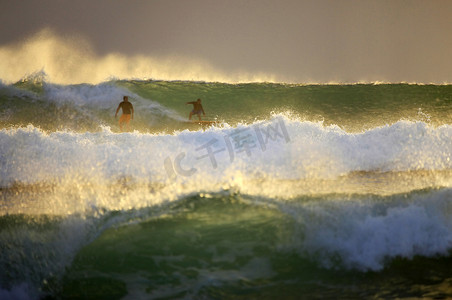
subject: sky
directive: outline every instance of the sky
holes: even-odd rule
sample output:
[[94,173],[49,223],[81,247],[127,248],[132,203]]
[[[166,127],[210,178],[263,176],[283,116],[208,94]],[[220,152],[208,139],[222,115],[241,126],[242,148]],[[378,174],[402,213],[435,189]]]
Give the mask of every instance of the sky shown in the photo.
[[414,83],[452,83],[452,21],[452,1],[442,0],[314,0],[310,1],[298,0],[124,0],[39,0],[0,0],[0,79],[5,82],[18,80],[37,71],[44,71],[52,81],[63,83],[76,82],[98,82],[112,78],[139,78],[173,80],[238,81],[269,81],[299,83],[409,82]]

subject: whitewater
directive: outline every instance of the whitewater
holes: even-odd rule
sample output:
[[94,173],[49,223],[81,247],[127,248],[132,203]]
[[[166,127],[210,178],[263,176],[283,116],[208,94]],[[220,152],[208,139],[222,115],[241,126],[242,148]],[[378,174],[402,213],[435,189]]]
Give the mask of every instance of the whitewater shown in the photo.
[[[98,299],[287,298],[322,298],[340,295],[344,298],[369,298],[452,297],[452,85],[358,84],[310,85],[275,83],[236,83],[150,80],[116,80],[95,84],[57,84],[48,82],[43,74],[38,73],[12,84],[0,84],[0,270],[0,299]],[[121,133],[114,115],[117,105],[126,94],[136,109],[131,131]],[[207,120],[216,121],[215,126],[203,126],[186,122],[190,108],[184,103],[202,98]]]

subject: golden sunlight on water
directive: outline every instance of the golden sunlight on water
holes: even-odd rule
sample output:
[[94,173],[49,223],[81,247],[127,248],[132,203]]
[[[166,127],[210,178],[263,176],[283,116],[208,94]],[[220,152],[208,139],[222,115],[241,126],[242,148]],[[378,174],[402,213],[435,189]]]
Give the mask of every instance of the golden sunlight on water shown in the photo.
[[[0,189],[0,216],[7,214],[51,215],[90,214],[104,210],[124,210],[148,207],[179,199],[181,195],[196,194],[200,186],[171,182],[141,182],[128,178],[123,178],[112,182],[104,182],[76,180],[68,179],[64,181],[32,184],[17,184],[7,188]],[[430,171],[421,170],[404,172],[354,172],[334,178],[310,178],[287,180],[269,178],[251,179],[245,180],[238,174],[228,182],[213,182],[204,184],[204,189],[213,193],[239,193],[250,196],[290,199],[306,196],[318,196],[331,194],[350,195],[368,195],[387,196],[405,194],[426,189],[452,188],[452,170]]]

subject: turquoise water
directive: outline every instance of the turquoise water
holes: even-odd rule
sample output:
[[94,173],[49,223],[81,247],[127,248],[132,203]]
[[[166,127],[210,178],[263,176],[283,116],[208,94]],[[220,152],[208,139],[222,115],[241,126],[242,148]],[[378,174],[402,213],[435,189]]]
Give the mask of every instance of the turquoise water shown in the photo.
[[[35,78],[11,85],[0,86],[0,299],[207,299],[416,298],[450,298],[452,294],[452,113],[451,86],[392,84],[370,85],[294,85],[261,83],[239,84],[150,81],[112,81],[97,85],[56,85]],[[131,132],[120,133],[113,113],[124,94],[128,95],[136,113]],[[207,120],[217,120],[217,126],[203,127],[185,122],[191,107],[184,103],[202,98]]]

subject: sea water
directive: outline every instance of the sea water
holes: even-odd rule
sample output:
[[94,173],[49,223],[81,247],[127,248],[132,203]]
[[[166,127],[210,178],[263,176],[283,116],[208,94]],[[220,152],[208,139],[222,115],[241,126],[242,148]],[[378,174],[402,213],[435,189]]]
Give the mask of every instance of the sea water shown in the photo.
[[[0,87],[0,299],[224,299],[397,298],[423,297],[440,299],[452,296],[452,85],[389,84],[305,85],[262,83],[235,84],[200,82],[115,80],[99,84],[60,85],[48,83],[38,76]],[[125,94],[136,108],[130,131],[121,133],[113,114]],[[214,127],[186,123],[192,107],[185,103],[202,98],[207,120],[216,121]]]

